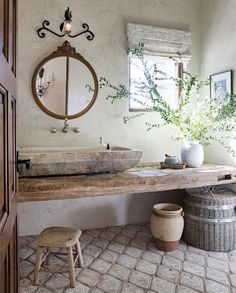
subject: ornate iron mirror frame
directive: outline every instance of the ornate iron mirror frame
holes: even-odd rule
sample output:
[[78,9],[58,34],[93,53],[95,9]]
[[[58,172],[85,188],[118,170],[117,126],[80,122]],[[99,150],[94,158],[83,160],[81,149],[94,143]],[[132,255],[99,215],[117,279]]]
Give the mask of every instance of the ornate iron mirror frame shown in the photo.
[[[77,118],[81,116],[87,112],[93,105],[94,104],[97,97],[98,91],[98,81],[97,76],[92,66],[85,60],[83,56],[78,53],[76,53],[76,49],[70,45],[69,41],[65,41],[62,46],[59,46],[58,49],[42,60],[37,66],[33,74],[31,86],[32,86],[32,90],[34,98],[39,107],[46,113],[51,116],[55,118],[62,119],[72,119]],[[71,57],[76,59],[81,62],[88,68],[92,75],[94,81],[93,96],[89,104],[81,111],[75,114],[71,115],[63,115],[55,113],[48,109],[41,101],[38,96],[36,86],[36,81],[40,70],[45,64],[46,63],[51,60],[59,57],[63,57],[63,56],[67,57]]]

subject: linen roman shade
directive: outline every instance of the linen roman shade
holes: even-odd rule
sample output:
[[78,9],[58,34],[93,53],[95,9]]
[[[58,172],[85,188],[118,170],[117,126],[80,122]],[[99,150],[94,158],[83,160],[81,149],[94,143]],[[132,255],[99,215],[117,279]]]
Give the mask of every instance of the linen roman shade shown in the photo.
[[128,48],[134,48],[140,43],[144,43],[144,50],[145,54],[151,55],[166,56],[177,56],[181,53],[182,58],[191,59],[191,32],[179,30],[163,28],[144,25],[128,23],[127,26]]

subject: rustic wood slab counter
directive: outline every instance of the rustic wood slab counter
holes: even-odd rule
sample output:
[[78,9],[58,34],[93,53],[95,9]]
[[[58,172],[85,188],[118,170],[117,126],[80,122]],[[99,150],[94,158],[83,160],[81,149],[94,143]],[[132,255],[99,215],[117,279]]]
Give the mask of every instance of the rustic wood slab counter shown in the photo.
[[50,177],[20,178],[19,183],[18,202],[40,201],[49,200],[54,200],[89,197],[107,195],[149,192],[172,190],[211,185],[215,185],[232,183],[236,183],[236,167],[210,164],[205,164],[199,168],[187,168],[179,170],[165,169],[160,169],[159,164],[143,164],[136,167],[125,172],[117,174],[104,174],[86,175],[64,176]]

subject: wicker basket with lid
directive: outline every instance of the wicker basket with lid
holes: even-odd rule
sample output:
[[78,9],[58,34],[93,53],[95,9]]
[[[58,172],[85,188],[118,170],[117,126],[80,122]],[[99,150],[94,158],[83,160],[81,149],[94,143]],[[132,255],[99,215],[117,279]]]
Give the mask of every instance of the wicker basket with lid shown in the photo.
[[226,188],[211,186],[212,187],[195,188],[186,190],[186,194],[184,198],[185,226],[183,236],[184,241],[192,246],[211,251],[230,251],[236,249],[236,215],[235,211],[236,201],[236,193]]

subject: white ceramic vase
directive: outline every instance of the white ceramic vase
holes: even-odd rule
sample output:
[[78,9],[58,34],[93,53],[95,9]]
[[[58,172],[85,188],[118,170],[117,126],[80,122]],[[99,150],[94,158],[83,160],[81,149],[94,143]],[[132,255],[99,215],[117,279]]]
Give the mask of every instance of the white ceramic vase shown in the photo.
[[191,167],[196,168],[201,166],[204,160],[204,152],[203,147],[199,142],[195,141],[188,141],[184,142],[182,147],[181,150],[181,158],[182,162],[186,163],[187,167]]

